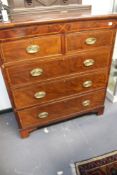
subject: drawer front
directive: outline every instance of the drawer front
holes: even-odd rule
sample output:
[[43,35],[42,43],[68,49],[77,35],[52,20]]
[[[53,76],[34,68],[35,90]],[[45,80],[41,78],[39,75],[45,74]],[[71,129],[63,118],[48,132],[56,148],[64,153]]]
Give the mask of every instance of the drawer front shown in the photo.
[[89,21],[82,21],[70,22],[66,24],[66,28],[68,32],[72,32],[84,30],[95,30],[93,29],[99,30],[107,28],[109,29],[110,27],[110,29],[115,27],[115,21],[113,20],[93,20]]
[[109,66],[111,48],[107,47],[109,48],[102,49],[98,49],[91,52],[88,52],[80,53],[74,56],[66,57],[63,58],[61,57],[54,59],[50,59],[46,61],[42,62],[38,61],[39,60],[28,62],[30,63],[19,64],[15,66],[9,67],[6,70],[6,71],[8,75],[10,85],[14,86],[15,87],[22,86],[27,83],[30,83],[43,81],[48,79],[52,79],[57,77],[64,76],[70,74],[84,72],[96,69],[103,68]]
[[89,92],[97,89],[106,87],[107,79],[107,72],[105,71],[101,71],[97,73],[95,73],[95,72],[77,77],[72,77],[67,79],[46,83],[41,85],[39,84],[27,87],[17,89],[13,90],[13,93],[15,105],[17,109],[20,109],[36,105],[39,105],[48,102],[60,99],[71,95]]
[[60,33],[60,31],[62,27],[60,24],[54,23],[56,24],[52,23],[54,24],[41,25],[37,24],[38,25],[33,25],[33,24],[29,26],[15,27],[2,30],[0,30],[0,40],[7,40],[15,38],[20,38],[25,37],[44,35],[51,34],[55,34]]
[[38,37],[28,39],[16,40],[18,41],[3,42],[2,44],[3,58],[5,62],[12,62],[16,61],[25,60],[38,57],[51,56],[57,55],[61,55],[61,35],[50,35],[52,36]]
[[69,99],[60,102],[56,102],[56,103],[41,107],[37,107],[28,109],[27,110],[19,111],[18,114],[20,119],[21,127],[24,128],[35,126],[41,126],[54,122],[64,119],[68,118],[73,115],[74,116],[80,113],[81,112],[87,112],[85,111],[91,110],[97,107],[102,106],[104,102],[105,92],[106,91],[100,90],[102,91],[97,91],[93,93],[90,93],[86,95],[78,97],[75,97],[68,100]]
[[111,30],[107,30],[103,31],[93,31],[89,32],[75,33],[71,33],[66,35],[66,52],[81,51],[79,50],[87,49],[91,49],[97,47],[109,45],[112,45],[113,41],[113,36],[114,32]]

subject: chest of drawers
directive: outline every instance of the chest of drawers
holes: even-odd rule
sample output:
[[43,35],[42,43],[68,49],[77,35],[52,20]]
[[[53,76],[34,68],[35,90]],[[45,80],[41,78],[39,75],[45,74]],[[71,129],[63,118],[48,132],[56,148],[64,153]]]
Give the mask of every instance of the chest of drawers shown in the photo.
[[23,138],[28,136],[30,132],[40,127],[41,127],[81,115],[88,113],[95,113],[99,115],[103,113],[104,109],[104,104],[110,68],[115,36],[117,15],[93,16],[91,15],[83,16],[83,11],[81,15],[75,13],[69,14],[55,14],[54,17],[50,14],[39,19],[38,16],[34,15],[33,19],[27,15],[22,18],[17,17],[8,23],[0,23],[0,49],[1,57],[0,62],[2,71],[11,101],[19,126],[20,133]]

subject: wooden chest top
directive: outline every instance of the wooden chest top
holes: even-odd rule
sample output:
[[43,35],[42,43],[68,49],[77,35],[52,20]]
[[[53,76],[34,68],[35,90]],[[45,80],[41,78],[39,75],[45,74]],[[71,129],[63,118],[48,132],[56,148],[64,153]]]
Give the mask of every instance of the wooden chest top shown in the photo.
[[[88,25],[88,28],[89,26],[95,27],[93,26],[98,27],[99,25],[97,25],[98,21],[101,20],[105,20],[109,19],[111,23],[111,19],[112,21],[113,19],[116,24],[117,27],[117,13],[99,14],[101,13],[97,14],[92,13],[89,11],[82,10],[64,11],[60,10],[60,11],[48,13],[49,12],[43,13],[38,13],[38,11],[34,11],[31,13],[26,13],[11,15],[8,22],[0,22],[0,29],[4,29],[17,27],[21,26],[24,27],[32,25],[51,24],[55,23],[53,24],[57,25],[58,23],[62,24],[61,23],[77,21],[81,22],[80,28],[81,26],[82,28]],[[91,26],[89,25],[88,24],[89,20],[91,22],[92,20]],[[102,25],[103,27],[103,25],[101,22],[100,26]]]

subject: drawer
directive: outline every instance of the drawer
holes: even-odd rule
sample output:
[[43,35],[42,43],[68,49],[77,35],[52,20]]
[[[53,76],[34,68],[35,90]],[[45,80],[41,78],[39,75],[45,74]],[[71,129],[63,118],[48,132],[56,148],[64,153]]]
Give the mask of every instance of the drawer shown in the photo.
[[33,25],[33,24],[28,26],[16,27],[12,28],[12,27],[7,29],[7,28],[3,30],[0,30],[0,40],[9,40],[15,38],[29,37],[34,36],[45,35],[49,34],[53,34],[53,33],[55,34],[60,33],[61,27],[61,25],[57,23],[52,23],[54,24],[47,24],[43,25],[37,24]]
[[68,32],[82,31],[85,30],[96,30],[94,29],[98,30],[105,29],[110,29],[115,27],[115,21],[113,20],[91,20],[87,21],[82,21],[70,22],[66,24],[66,28]]
[[89,94],[78,97],[74,97],[70,99],[67,99],[63,101],[54,103],[55,104],[51,104],[41,107],[36,107],[25,110],[19,111],[18,114],[20,119],[20,123],[22,128],[26,128],[36,126],[42,126],[47,124],[56,122],[60,120],[60,121],[71,117],[87,111],[89,110],[93,110],[95,108],[102,106],[104,102],[105,92],[104,90],[100,90],[93,93],[89,93]]
[[24,39],[13,41],[4,42],[1,44],[3,55],[4,62],[12,62],[16,61],[32,59],[32,58],[48,56],[61,55],[61,35],[52,35],[48,36],[45,36],[32,38]]
[[97,49],[91,52],[78,53],[78,54],[73,56],[67,57],[59,57],[55,59],[50,59],[43,62],[42,60],[41,62],[37,60],[26,63],[20,64],[6,68],[6,70],[9,80],[10,85],[17,87],[22,86],[27,83],[41,82],[42,81],[52,79],[58,77],[64,76],[70,74],[84,72],[97,69],[102,68],[109,66],[111,49],[110,47],[102,49]]
[[96,31],[77,33],[71,33],[66,35],[66,52],[80,51],[84,49],[91,49],[97,47],[109,45],[112,45],[113,41],[113,36],[114,32],[111,30],[107,30],[103,31]]
[[107,81],[107,74],[106,70],[101,71],[100,69],[100,72],[94,72],[84,75],[81,76],[68,78],[57,81],[54,81],[47,83],[40,84],[40,83],[36,85],[25,87],[13,90],[12,93],[13,93],[15,105],[17,109],[20,109],[32,106],[37,105],[43,104],[48,102],[53,101],[73,95],[78,94],[89,92],[97,89],[106,87]]

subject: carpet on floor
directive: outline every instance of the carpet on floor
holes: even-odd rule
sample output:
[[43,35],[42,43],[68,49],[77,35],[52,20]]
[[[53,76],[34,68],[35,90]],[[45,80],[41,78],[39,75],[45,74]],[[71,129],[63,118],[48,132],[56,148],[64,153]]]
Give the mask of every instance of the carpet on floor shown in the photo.
[[91,159],[79,162],[76,162],[75,165],[76,175],[117,175],[117,151],[113,151],[113,152],[102,155]]

